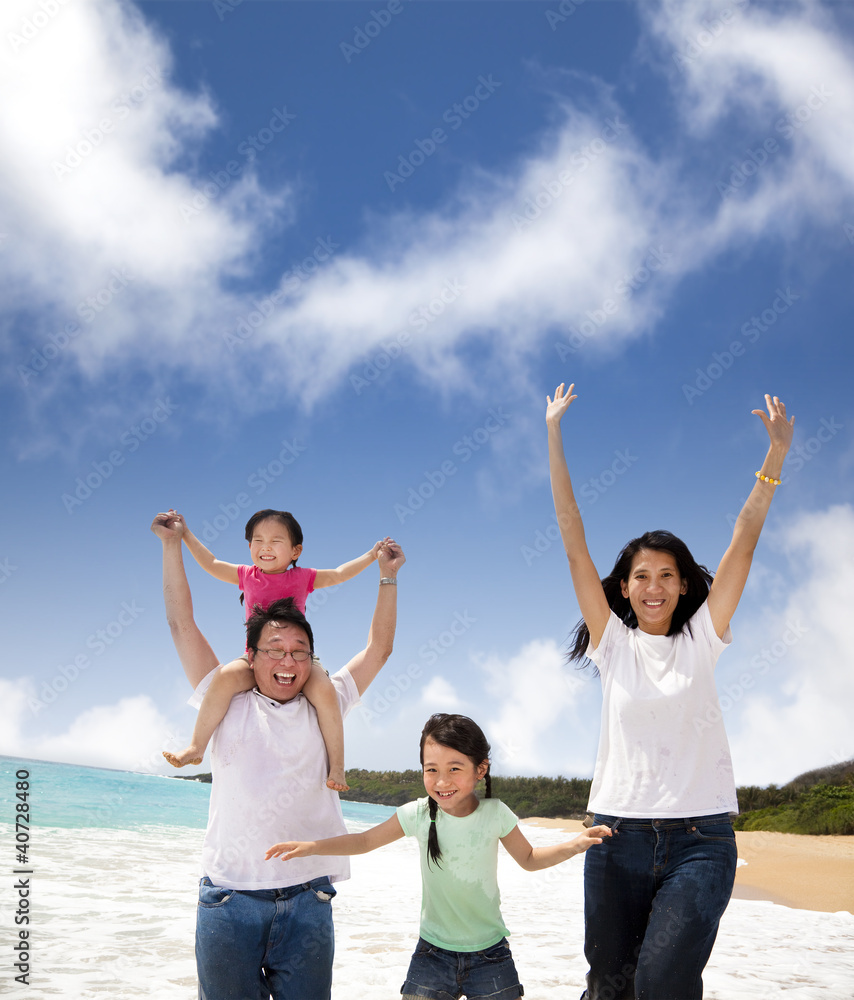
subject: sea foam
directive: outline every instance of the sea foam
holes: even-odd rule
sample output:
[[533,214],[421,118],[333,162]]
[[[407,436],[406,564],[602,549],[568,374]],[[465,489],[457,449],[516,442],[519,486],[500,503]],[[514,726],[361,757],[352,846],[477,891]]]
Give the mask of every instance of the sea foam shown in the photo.
[[[32,923],[30,989],[16,984],[6,970],[13,996],[178,1000],[196,996],[193,944],[198,864],[203,831],[195,828],[147,826],[131,830],[38,828],[31,832]],[[839,1000],[854,997],[854,915],[795,910],[769,903],[732,900],[704,977],[706,1000]],[[336,885],[336,952],[333,1000],[397,997],[417,937],[420,893],[417,847],[409,838],[372,853],[352,858],[352,880]],[[526,873],[500,851],[499,876],[505,920],[512,933],[510,943],[528,998],[563,1000],[581,995],[584,983],[582,875],[583,857],[540,873]],[[522,825],[533,845],[558,842],[558,831]],[[14,827],[0,823],[0,843],[14,843]],[[15,929],[8,905],[1,917],[5,937]]]

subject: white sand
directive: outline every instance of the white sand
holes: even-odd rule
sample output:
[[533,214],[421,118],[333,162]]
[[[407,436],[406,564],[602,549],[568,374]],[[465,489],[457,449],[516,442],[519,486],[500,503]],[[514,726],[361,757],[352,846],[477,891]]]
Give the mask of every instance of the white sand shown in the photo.
[[[9,959],[3,970],[3,991],[14,997],[40,997],[183,1000],[196,996],[193,951],[197,864],[202,831],[152,829],[136,832],[105,830],[36,830],[33,842],[33,973],[30,988],[14,983]],[[846,912],[831,914],[737,899],[730,902],[705,978],[707,1000],[851,1000],[854,996],[854,915]],[[333,1000],[394,999],[398,994],[418,932],[419,869],[415,844],[407,839],[352,861],[353,879],[337,885],[336,914],[337,951]],[[528,1000],[573,1000],[581,994],[586,968],[582,952],[582,857],[539,874],[525,873],[502,851],[499,872],[505,919],[512,932],[510,942]],[[558,831],[523,826],[534,845],[559,841]],[[13,914],[7,902],[0,917],[4,939],[11,939]],[[11,843],[9,826],[0,825],[1,841]]]

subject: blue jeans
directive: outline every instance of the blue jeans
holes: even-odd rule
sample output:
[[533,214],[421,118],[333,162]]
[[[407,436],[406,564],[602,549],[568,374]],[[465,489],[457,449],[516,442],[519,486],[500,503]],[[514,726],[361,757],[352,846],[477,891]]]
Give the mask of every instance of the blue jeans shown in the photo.
[[330,1000],[334,943],[331,900],[336,893],[325,876],[307,883],[281,889],[246,891],[216,887],[205,877],[200,882],[196,930],[196,957],[199,982],[199,1000],[270,1000]]
[[506,939],[500,941],[491,947],[477,952],[454,952],[439,948],[420,937],[400,994],[440,1000],[457,1000],[464,996],[470,1000],[514,1000],[524,995]]
[[614,835],[585,854],[585,954],[590,967],[584,1000],[702,1000],[702,974],[712,950],[720,920],[731,895],[737,860],[735,837],[728,814],[685,819],[626,819],[596,814],[593,822],[610,826]]

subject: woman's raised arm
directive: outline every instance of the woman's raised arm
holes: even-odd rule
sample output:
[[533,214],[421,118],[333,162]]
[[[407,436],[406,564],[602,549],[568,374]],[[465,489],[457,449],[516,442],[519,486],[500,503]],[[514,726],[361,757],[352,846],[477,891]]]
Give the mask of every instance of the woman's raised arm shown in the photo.
[[746,583],[755,550],[775,491],[780,482],[783,461],[791,445],[795,417],[787,418],[785,405],[779,398],[765,394],[767,414],[762,410],[753,410],[762,420],[769,435],[769,448],[764,461],[757,475],[757,480],[735,523],[732,540],[720,563],[708,595],[708,607],[715,630],[719,637],[723,636],[736,609]]
[[593,648],[598,646],[608,622],[610,611],[598,573],[588,551],[581,515],[575,497],[565,456],[560,421],[575,398],[573,383],[567,391],[563,383],[555,389],[554,400],[547,396],[546,420],[548,432],[549,462],[552,491],[559,529],[569,563],[573,584],[583,619],[589,631]]

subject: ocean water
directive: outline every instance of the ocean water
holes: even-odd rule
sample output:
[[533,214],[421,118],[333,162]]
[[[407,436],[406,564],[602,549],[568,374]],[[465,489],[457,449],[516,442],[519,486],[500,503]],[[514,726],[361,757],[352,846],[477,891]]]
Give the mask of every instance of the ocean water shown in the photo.
[[[162,776],[0,756],[0,822],[15,811],[16,774],[20,769],[28,772],[31,825],[67,829],[101,829],[134,830],[150,827],[205,829],[211,786],[205,783]],[[395,812],[393,808],[369,803],[341,802],[345,819],[370,826],[379,823]]]
[[[0,844],[4,845],[0,899],[0,940],[4,945],[0,962],[0,994],[14,997],[119,1000],[142,997],[158,1000],[190,1000],[197,995],[194,955],[194,929],[200,857],[211,785],[174,778],[0,756]],[[353,832],[380,823],[395,811],[391,807],[342,802],[347,827]],[[12,950],[23,941],[28,949],[25,956]]]

